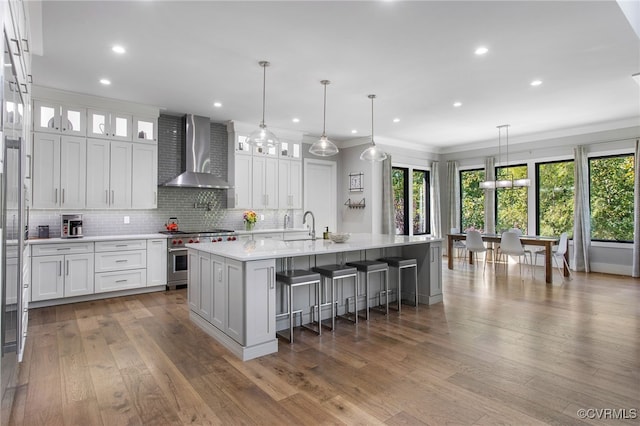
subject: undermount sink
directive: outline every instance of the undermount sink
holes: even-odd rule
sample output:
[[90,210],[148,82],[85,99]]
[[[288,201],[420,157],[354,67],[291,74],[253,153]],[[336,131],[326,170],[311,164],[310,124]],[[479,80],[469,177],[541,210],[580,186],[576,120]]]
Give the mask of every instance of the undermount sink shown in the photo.
[[307,238],[293,238],[291,239],[285,238],[282,240],[286,242],[299,241],[311,241],[314,239],[310,237],[305,237]]

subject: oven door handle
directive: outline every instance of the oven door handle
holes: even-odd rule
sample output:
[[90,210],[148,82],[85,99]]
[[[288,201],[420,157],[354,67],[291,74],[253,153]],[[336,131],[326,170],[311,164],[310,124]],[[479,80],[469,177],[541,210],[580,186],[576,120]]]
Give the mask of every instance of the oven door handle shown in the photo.
[[168,249],[168,253],[183,252],[187,253],[187,249],[185,248],[180,248],[178,249]]

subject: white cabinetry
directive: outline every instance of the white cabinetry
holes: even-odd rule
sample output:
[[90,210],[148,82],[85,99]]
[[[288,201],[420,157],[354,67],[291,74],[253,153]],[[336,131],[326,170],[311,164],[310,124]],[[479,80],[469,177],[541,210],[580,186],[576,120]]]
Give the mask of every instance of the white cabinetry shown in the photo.
[[158,239],[151,239],[147,240],[147,286],[167,285],[167,238],[160,238]]
[[235,157],[234,180],[234,187],[233,191],[234,197],[229,207],[234,208],[250,209],[252,206],[252,186],[253,182],[252,159],[252,155],[240,154],[236,154]]
[[253,162],[252,189],[253,190],[252,201],[252,208],[258,208],[273,209],[278,208],[278,159],[265,156],[259,156],[253,155]]
[[[270,341],[275,338],[276,329],[275,272],[275,260],[263,260],[246,263],[246,275],[243,281],[235,281],[234,287],[241,287],[240,283],[244,282],[247,288],[244,294],[229,298],[230,302],[230,309],[234,310],[239,309],[238,304],[240,296],[246,313],[246,322],[245,326],[246,334],[243,344],[249,347]],[[235,262],[239,268],[243,265],[239,262]]]
[[87,109],[88,119],[88,123],[87,136],[91,137],[104,138],[112,140],[121,140],[132,141],[132,115],[118,112],[93,109]]
[[293,160],[281,160],[279,162],[279,168],[278,172],[279,180],[278,196],[279,200],[279,208],[284,209],[302,209],[302,165],[301,161]]
[[132,152],[132,184],[131,199],[133,208],[157,208],[157,146],[149,144],[134,144]]
[[146,142],[153,143],[157,142],[158,138],[157,119],[148,117],[133,116],[133,140],[139,142]]
[[132,175],[132,144],[126,142],[108,141],[93,139],[87,139],[87,163],[89,172],[87,174],[87,208],[115,208],[122,209],[131,207]]
[[143,287],[147,286],[147,265],[146,240],[123,240],[121,241],[95,242],[95,254],[95,292],[97,293]]
[[282,140],[280,144],[280,157],[283,158],[294,159],[301,160],[301,148],[302,144],[299,142],[286,141]]
[[87,113],[85,108],[71,106],[49,101],[33,99],[33,130],[38,132],[59,133],[68,135],[85,136],[86,132]]
[[42,133],[35,133],[33,144],[33,208],[84,208],[85,204],[86,178],[86,139],[80,137],[64,136]]
[[275,311],[276,307],[275,296],[275,260],[254,261],[245,263],[195,250],[189,248],[189,303],[191,311],[207,322],[196,321],[218,334],[223,335],[232,340],[234,344],[225,344],[245,360],[256,356],[251,352],[264,345],[277,345],[275,334]]
[[[211,322],[211,309],[213,301],[212,276],[212,271],[211,256],[206,253],[198,251],[188,251],[189,273],[189,283],[188,287],[189,295],[189,303],[190,309],[209,322]],[[192,283],[198,283],[193,286]]]
[[34,246],[31,259],[31,301],[37,301],[90,294],[94,293],[94,268],[93,243],[66,243],[62,244],[46,244]]

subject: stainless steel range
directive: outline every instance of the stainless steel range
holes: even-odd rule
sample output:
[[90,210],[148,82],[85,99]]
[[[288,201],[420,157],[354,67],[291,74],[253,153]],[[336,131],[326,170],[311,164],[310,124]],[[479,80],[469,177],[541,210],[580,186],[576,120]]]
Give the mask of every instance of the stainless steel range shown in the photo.
[[161,231],[160,233],[170,236],[168,240],[167,261],[167,288],[174,288],[186,286],[188,282],[188,262],[187,249],[184,244],[191,243],[234,241],[238,238],[234,231],[221,229],[214,229],[209,231],[203,232],[171,231]]

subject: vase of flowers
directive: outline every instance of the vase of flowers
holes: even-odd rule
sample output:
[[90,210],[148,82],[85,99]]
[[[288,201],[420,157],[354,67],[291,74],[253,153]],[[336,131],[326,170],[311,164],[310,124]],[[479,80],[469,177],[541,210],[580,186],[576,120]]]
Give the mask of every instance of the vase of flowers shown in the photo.
[[245,228],[247,231],[251,231],[257,221],[257,214],[254,212],[256,211],[248,210],[243,213],[243,219],[245,224]]

